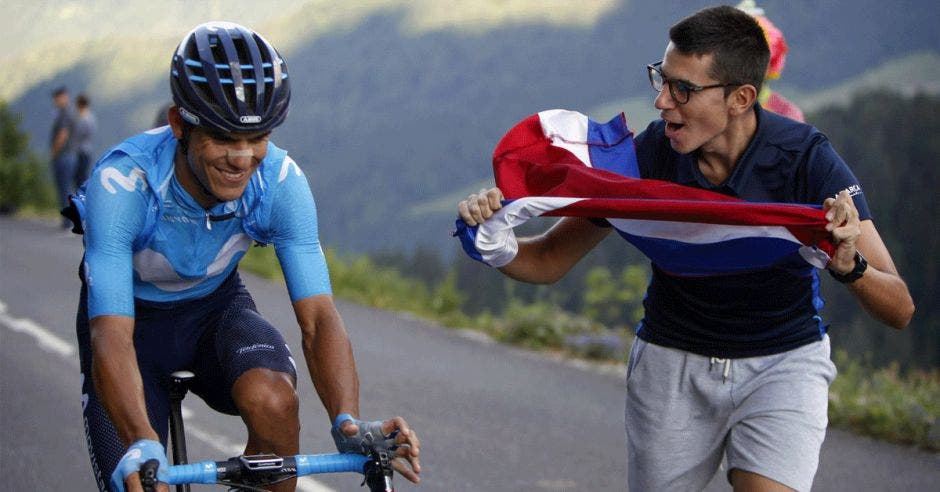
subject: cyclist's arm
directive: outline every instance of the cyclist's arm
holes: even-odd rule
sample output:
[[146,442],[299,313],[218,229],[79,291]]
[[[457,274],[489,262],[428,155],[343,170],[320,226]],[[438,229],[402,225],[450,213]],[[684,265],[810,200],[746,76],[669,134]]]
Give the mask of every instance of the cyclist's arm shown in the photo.
[[148,439],[159,441],[159,437],[150,424],[147,415],[142,381],[138,367],[133,339],[134,319],[125,316],[103,315],[91,320],[91,342],[93,354],[92,373],[96,390],[122,441],[127,446],[141,439]]
[[142,382],[133,341],[134,322],[133,271],[133,242],[143,228],[147,211],[147,187],[141,172],[129,159],[118,157],[97,168],[89,181],[86,196],[84,273],[88,290],[88,309],[92,354],[92,377],[97,392],[123,443],[128,446],[142,439],[159,440],[148,420]]
[[308,297],[293,303],[294,310],[302,333],[302,347],[305,360],[314,385],[319,396],[332,421],[338,414],[345,413],[359,416],[359,384],[356,367],[350,343],[342,320],[336,308],[331,295],[322,294]]
[[350,344],[341,318],[333,302],[328,270],[325,257],[319,242],[316,205],[306,178],[298,166],[288,156],[273,192],[274,197],[270,220],[275,249],[285,277],[296,317],[302,333],[302,349],[315,388],[332,421],[338,414],[347,413],[358,416],[358,378]]

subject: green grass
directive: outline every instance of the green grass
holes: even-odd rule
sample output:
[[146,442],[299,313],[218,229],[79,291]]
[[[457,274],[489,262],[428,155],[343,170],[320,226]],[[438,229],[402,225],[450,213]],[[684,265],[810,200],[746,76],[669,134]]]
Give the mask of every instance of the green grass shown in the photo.
[[[525,304],[515,301],[501,314],[485,313],[472,317],[460,312],[461,296],[455,287],[452,276],[432,288],[393,269],[380,267],[364,256],[341,258],[332,251],[326,251],[335,295],[361,304],[394,311],[406,311],[449,327],[470,328],[483,332],[498,341],[535,350],[549,351],[586,359],[621,362],[626,360],[632,337],[628,329],[611,330],[588,318],[564,311],[548,303]],[[864,362],[852,359],[844,352],[836,352],[834,360],[840,372],[830,389],[829,417],[831,425],[887,441],[915,446],[932,451],[940,451],[940,370],[924,371],[901,371],[897,364],[877,369]],[[241,264],[244,268],[271,279],[282,278],[272,248],[253,248]]]

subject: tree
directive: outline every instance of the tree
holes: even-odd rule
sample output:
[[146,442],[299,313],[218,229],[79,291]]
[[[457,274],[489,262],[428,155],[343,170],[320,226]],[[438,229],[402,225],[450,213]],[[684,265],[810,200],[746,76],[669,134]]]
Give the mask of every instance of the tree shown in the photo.
[[45,172],[36,156],[29,151],[29,138],[20,128],[21,116],[11,111],[5,101],[0,101],[0,213],[9,214],[25,206],[32,206],[38,209],[49,209],[53,207],[53,193]]

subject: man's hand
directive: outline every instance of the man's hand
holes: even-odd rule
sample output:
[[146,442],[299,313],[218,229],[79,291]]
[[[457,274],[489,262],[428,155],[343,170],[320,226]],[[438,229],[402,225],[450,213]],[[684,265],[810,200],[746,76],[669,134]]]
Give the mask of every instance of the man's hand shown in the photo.
[[420,448],[420,442],[416,434],[402,417],[395,417],[384,422],[374,421],[362,421],[354,418],[347,414],[342,414],[337,417],[332,430],[332,434],[338,450],[343,453],[352,453],[367,454],[372,447],[390,450],[392,468],[414,484],[419,482],[420,464],[419,460]]
[[861,234],[859,214],[850,195],[847,190],[843,190],[834,198],[829,198],[824,201],[823,208],[826,213],[826,218],[829,222],[825,228],[831,232],[836,249],[828,267],[836,273],[844,274],[853,270],[855,263],[856,244]]
[[158,486],[157,491],[165,491],[169,489],[165,484],[167,475],[168,465],[164,448],[159,442],[145,439],[136,442],[130,446],[116,467],[111,477],[111,489],[118,492],[124,492],[126,484],[126,491],[141,491],[142,489],[138,472],[142,464],[149,460],[154,459],[158,461],[157,476],[158,481],[164,482]]
[[477,194],[472,194],[466,199],[458,203],[458,213],[461,219],[465,221],[469,226],[475,226],[483,223],[484,221],[492,216],[494,212],[502,207],[501,201],[504,197],[500,189],[495,187],[488,190],[482,188]]

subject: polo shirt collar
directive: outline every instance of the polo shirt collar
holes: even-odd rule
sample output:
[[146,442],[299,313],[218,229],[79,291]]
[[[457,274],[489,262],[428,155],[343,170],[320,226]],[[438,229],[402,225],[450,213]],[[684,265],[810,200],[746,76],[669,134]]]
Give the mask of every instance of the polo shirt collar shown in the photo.
[[757,128],[747,148],[740,158],[731,175],[724,183],[717,185],[711,184],[700,171],[694,153],[680,155],[676,183],[721,192],[725,190],[736,196],[741,196],[746,188],[748,178],[751,174],[751,169],[754,165],[754,157],[761,145],[763,138],[761,127],[762,114],[763,110],[759,104],[755,102],[754,109],[757,120]]

